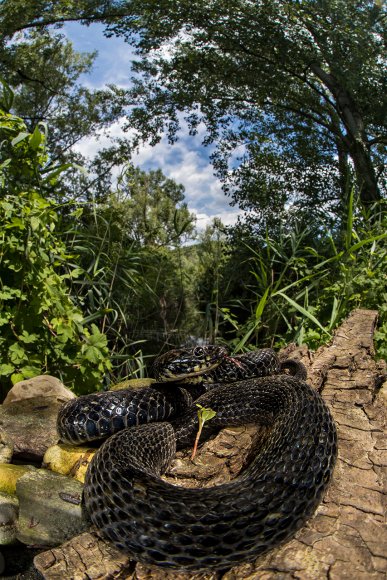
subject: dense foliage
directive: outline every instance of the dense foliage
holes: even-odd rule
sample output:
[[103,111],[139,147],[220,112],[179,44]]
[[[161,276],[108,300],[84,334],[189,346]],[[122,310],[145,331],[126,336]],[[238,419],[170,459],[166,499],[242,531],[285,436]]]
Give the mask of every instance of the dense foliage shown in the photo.
[[[6,0],[0,3],[0,74],[8,80],[2,83],[0,129],[0,383],[3,393],[16,381],[45,372],[58,375],[79,393],[101,388],[104,383],[147,372],[147,360],[164,349],[201,340],[227,343],[233,352],[260,346],[281,346],[293,340],[316,347],[330,338],[334,329],[354,307],[378,309],[380,324],[375,336],[379,356],[387,357],[387,215],[385,203],[386,134],[385,129],[385,7],[379,1],[331,0],[212,1],[204,2],[137,0],[88,1]],[[235,227],[225,228],[218,219],[202,233],[195,232],[195,219],[184,200],[184,188],[158,171],[145,172],[133,166],[130,159],[134,143],[123,137],[88,160],[74,152],[74,144],[124,118],[128,128],[155,144],[166,130],[172,142],[177,138],[184,116],[192,132],[206,126],[205,143],[214,145],[213,162],[227,192],[248,214]],[[78,80],[92,69],[95,54],[78,54],[60,30],[64,22],[76,19],[89,26],[97,20],[106,26],[106,35],[123,35],[138,51],[133,90],[112,86],[93,91]]]
[[193,233],[194,219],[183,200],[183,188],[164,176],[161,171],[144,172],[130,166],[120,180],[118,190],[113,192],[102,202],[86,204],[76,226],[71,223],[65,234],[69,248],[73,248],[79,257],[82,275],[71,282],[71,294],[88,319],[93,319],[108,338],[115,379],[143,371],[143,361],[138,347],[146,343],[146,351],[153,354],[176,333],[176,328],[183,323],[187,313],[186,297],[179,269],[179,250],[181,242]]
[[[318,235],[310,228],[302,230],[285,225],[277,231],[276,238],[268,236],[259,238],[235,232],[231,243],[220,248],[224,260],[217,273],[215,300],[212,304],[212,320],[219,319],[221,327],[220,335],[230,343],[235,351],[254,345],[282,346],[290,341],[309,344],[313,349],[330,339],[333,329],[355,308],[361,307],[379,310],[380,328],[376,336],[379,356],[385,357],[387,353],[387,232],[387,214],[381,205],[377,219],[370,224],[369,216],[357,206],[353,192],[349,197],[346,229],[340,232],[320,231]],[[206,276],[212,277],[213,267],[209,266]]]
[[15,382],[45,372],[57,375],[80,392],[93,389],[110,367],[106,338],[95,325],[85,326],[82,312],[75,307],[68,294],[66,278],[76,273],[61,274],[62,264],[71,258],[56,232],[58,217],[56,209],[51,202],[43,198],[40,192],[45,180],[55,183],[55,176],[48,174],[43,178],[41,171],[47,161],[44,132],[38,126],[31,135],[20,119],[0,110],[0,139],[2,143],[0,172],[0,218],[2,234],[0,240],[1,326],[0,347],[1,358],[0,373],[3,389]]

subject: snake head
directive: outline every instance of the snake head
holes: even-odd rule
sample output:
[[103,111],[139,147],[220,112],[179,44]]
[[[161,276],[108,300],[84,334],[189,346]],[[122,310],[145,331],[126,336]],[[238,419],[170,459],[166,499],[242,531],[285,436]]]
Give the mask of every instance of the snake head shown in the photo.
[[167,352],[156,359],[153,365],[153,374],[155,379],[161,382],[182,381],[193,377],[197,377],[217,367],[228,354],[227,348],[217,345],[206,345],[192,348],[175,349]]

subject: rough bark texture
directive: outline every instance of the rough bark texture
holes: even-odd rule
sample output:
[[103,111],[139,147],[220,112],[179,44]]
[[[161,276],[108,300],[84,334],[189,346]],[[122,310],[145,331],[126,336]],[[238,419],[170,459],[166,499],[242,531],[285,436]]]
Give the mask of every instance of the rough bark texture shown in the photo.
[[[46,579],[60,578],[93,579],[121,578],[143,580],[191,580],[221,579],[226,580],[285,580],[293,578],[303,580],[354,580],[384,579],[387,571],[387,531],[384,523],[386,490],[387,440],[385,427],[387,395],[386,364],[374,361],[373,336],[377,315],[375,311],[357,310],[338,329],[331,344],[312,354],[306,348],[291,346],[286,349],[283,355],[301,359],[308,368],[310,382],[320,391],[331,408],[338,426],[339,440],[339,457],[330,489],[314,516],[292,541],[249,564],[243,565],[224,572],[194,575],[165,571],[136,564],[93,535],[83,534],[61,546],[39,555],[35,559],[35,565]],[[242,430],[224,430],[218,437],[204,445],[194,465],[187,458],[188,454],[179,454],[168,474],[170,479],[183,485],[213,485],[234,477],[242,462],[241,453],[254,436],[254,429],[247,428]]]

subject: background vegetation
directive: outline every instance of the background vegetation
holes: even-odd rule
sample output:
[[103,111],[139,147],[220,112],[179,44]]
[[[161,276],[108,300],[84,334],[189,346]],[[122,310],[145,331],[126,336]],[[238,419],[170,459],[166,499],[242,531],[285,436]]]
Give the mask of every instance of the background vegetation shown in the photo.
[[[281,346],[293,340],[315,347],[328,340],[335,326],[356,306],[379,310],[379,327],[375,337],[379,356],[387,357],[387,227],[385,167],[386,161],[386,10],[383,2],[346,0],[272,0],[261,2],[214,0],[210,2],[113,0],[106,2],[4,0],[0,6],[0,73],[3,77],[0,110],[0,383],[3,395],[13,382],[44,372],[58,375],[80,394],[132,375],[147,373],[147,361],[164,349],[204,340],[227,343],[234,352],[259,346]],[[146,173],[131,164],[131,153],[142,138],[155,144],[166,131],[171,141],[178,138],[182,118],[194,133],[199,125],[206,127],[205,144],[215,144],[213,164],[232,202],[248,212],[234,227],[225,228],[218,219],[203,232],[196,232],[194,218],[184,201],[184,187],[163,176],[162,169]],[[81,75],[90,71],[96,54],[78,54],[60,30],[63,22],[76,20],[90,26],[96,21],[104,23],[107,35],[122,35],[138,52],[132,90],[111,86],[94,91],[78,83]],[[82,158],[72,147],[81,139],[122,119],[136,132],[136,141],[122,138],[90,159]]]

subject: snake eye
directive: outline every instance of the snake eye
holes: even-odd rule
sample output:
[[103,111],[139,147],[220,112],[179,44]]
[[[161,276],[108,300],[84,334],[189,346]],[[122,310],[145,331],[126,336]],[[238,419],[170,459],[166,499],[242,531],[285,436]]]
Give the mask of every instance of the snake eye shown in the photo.
[[198,357],[202,357],[204,354],[204,349],[201,347],[196,347],[193,352],[194,352],[194,355]]

